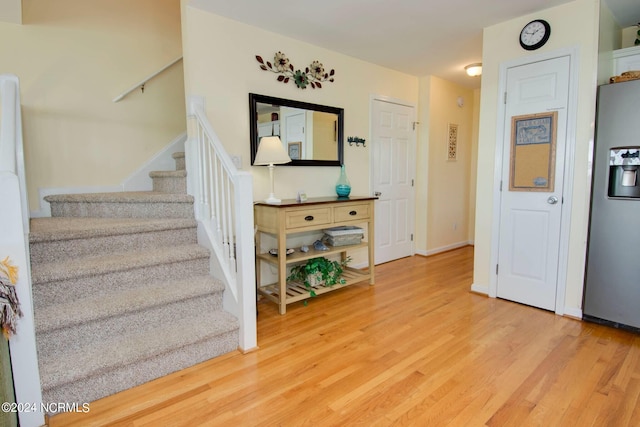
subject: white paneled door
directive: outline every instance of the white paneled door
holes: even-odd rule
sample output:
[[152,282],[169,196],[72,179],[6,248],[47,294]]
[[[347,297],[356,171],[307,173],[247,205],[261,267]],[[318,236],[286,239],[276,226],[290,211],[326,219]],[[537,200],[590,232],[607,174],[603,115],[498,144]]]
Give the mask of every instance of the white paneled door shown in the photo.
[[507,71],[507,85],[504,127],[499,246],[497,273],[497,297],[549,310],[555,310],[560,245],[563,181],[567,132],[567,116],[569,88],[570,56],[565,56],[510,68]]
[[304,110],[283,107],[281,110],[281,140],[285,149],[288,153],[288,144],[291,142],[301,142],[300,160],[307,158],[308,152],[307,140],[306,117],[306,111]]
[[378,100],[374,100],[372,106],[372,180],[374,193],[380,198],[375,202],[375,263],[379,264],[407,256],[413,255],[414,202],[415,150],[415,136],[413,127],[414,117],[414,107]]

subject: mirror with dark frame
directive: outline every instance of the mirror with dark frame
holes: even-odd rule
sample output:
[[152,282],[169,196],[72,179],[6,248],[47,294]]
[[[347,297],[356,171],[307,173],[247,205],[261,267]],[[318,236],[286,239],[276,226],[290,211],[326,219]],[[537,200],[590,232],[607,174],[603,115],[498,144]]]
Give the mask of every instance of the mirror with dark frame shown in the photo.
[[340,108],[320,105],[250,93],[249,98],[251,157],[251,165],[254,163],[260,139],[265,136],[279,136],[292,161],[285,165],[302,166],[340,166],[343,162],[343,142],[344,110]]

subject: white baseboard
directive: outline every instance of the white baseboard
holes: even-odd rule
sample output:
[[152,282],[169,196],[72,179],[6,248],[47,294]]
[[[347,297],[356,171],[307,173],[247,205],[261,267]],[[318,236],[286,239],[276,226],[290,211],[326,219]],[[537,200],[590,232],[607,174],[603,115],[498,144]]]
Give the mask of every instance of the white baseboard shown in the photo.
[[475,292],[476,293],[487,295],[489,295],[489,287],[485,285],[481,285],[474,283],[472,283],[471,287],[471,291]]
[[428,256],[433,255],[444,252],[459,248],[470,245],[473,245],[473,241],[469,240],[467,241],[460,242],[440,247],[425,251],[416,251],[416,253],[421,255]]
[[160,170],[171,170],[175,169],[175,161],[171,155],[176,152],[184,151],[184,144],[187,137],[185,132],[178,136],[165,147],[142,166],[123,181],[120,185],[114,186],[69,187],[49,188],[38,188],[38,196],[40,209],[35,211],[30,211],[30,218],[51,217],[51,211],[49,203],[44,200],[44,197],[55,194],[72,194],[91,193],[110,192],[133,191],[152,191],[152,181],[148,172]]

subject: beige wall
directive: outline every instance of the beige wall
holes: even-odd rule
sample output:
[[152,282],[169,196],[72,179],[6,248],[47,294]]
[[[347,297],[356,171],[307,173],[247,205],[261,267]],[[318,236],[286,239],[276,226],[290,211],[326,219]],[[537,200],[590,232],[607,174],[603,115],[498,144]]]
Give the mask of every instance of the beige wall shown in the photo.
[[427,235],[428,187],[429,183],[428,176],[429,152],[430,107],[431,87],[431,80],[430,76],[422,76],[419,81],[419,94],[418,129],[416,179],[416,199],[415,238],[414,238],[416,253],[426,255],[427,247]]
[[[369,162],[370,148],[369,108],[371,94],[377,94],[404,100],[417,106],[418,78],[370,64],[344,55],[218,16],[189,6],[183,0],[183,35],[185,62],[185,82],[187,95],[204,96],[207,114],[215,131],[230,154],[242,157],[242,167],[254,174],[254,200],[264,199],[269,193],[268,168],[250,165],[248,101],[249,92],[344,108],[345,112],[345,136],[355,136],[367,139],[366,147],[344,144],[346,171],[352,186],[352,195],[371,195]],[[282,166],[275,169],[275,194],[281,198],[294,198],[299,190],[305,190],[309,197],[335,195],[335,185],[341,170],[337,167],[294,167]],[[314,60],[322,62],[326,70],[335,69],[335,83],[323,83],[323,89],[299,89],[291,82],[284,84],[277,81],[275,74],[261,70],[254,56],[259,55],[271,62],[276,51],[284,52],[296,68],[304,68]]]
[[[427,130],[420,135],[422,140],[427,132],[427,162],[420,158],[420,164],[427,165],[426,210],[426,255],[469,243],[471,239],[469,232],[469,221],[471,193],[471,175],[473,154],[474,106],[474,91],[436,77],[431,76],[421,79],[421,85],[428,85],[428,98],[420,102],[428,102],[428,127],[421,127]],[[458,134],[457,159],[452,161],[447,159],[449,124],[458,124]],[[457,101],[460,96],[463,100],[463,106],[459,108]],[[423,242],[422,237],[418,242]]]
[[144,95],[137,91],[117,104],[111,101],[119,94],[181,55],[180,0],[96,0],[88,2],[81,0],[23,0],[23,25],[0,23],[0,56],[3,60],[0,72],[16,74],[20,78],[28,189],[31,210],[38,210],[38,188],[118,185],[142,164],[186,129],[183,77],[180,63],[147,84]]
[[470,176],[469,214],[468,218],[469,238],[472,243],[474,243],[475,233],[476,197],[477,176],[478,172],[477,164],[478,160],[478,152],[480,107],[481,103],[481,93],[480,89],[475,89],[474,94],[473,103],[474,107],[472,131],[472,137]]
[[598,84],[604,84],[608,83],[610,77],[614,75],[613,56],[613,51],[621,47],[622,32],[619,25],[615,21],[613,16],[603,0],[600,5],[599,33],[598,50]]
[[[517,41],[520,30],[529,21],[536,18],[546,19],[552,26],[551,38],[547,44],[537,52],[551,52],[557,49],[574,47],[578,48],[578,74],[577,90],[579,94],[575,134],[575,156],[571,181],[573,185],[573,198],[571,206],[571,221],[569,235],[568,269],[566,281],[565,308],[571,313],[579,313],[582,303],[583,279],[587,229],[590,186],[588,162],[593,136],[593,124],[595,112],[599,0],[577,0],[567,4],[486,28],[483,35],[483,61],[482,92],[479,139],[475,243],[474,287],[488,289],[495,268],[490,259],[493,234],[493,217],[499,213],[492,211],[496,192],[494,185],[494,175],[497,132],[496,128],[499,97],[499,69],[502,62],[525,57],[528,53],[521,49]],[[576,25],[567,25],[572,22],[580,23],[578,32]]]
[[22,22],[22,0],[0,0],[0,21],[9,22],[18,24]]
[[[252,167],[250,163],[249,138],[248,93],[255,93],[345,108],[345,136],[357,136],[370,141],[370,95],[381,95],[406,101],[419,107],[416,111],[418,121],[417,146],[415,247],[418,254],[429,250],[471,240],[469,217],[472,210],[469,204],[475,190],[475,176],[469,176],[474,150],[472,145],[474,124],[474,100],[478,93],[440,79],[428,77],[418,78],[384,68],[187,6],[183,0],[185,75],[187,95],[204,96],[207,114],[216,132],[231,155],[241,156],[243,167],[254,175],[254,199],[259,200],[267,196],[269,189],[268,173],[265,167]],[[282,198],[294,198],[299,190],[305,190],[310,198],[335,194],[334,186],[340,172],[338,167],[283,167],[275,168],[275,194]],[[271,61],[275,51],[283,51],[297,69],[317,59],[328,69],[336,69],[335,83],[325,83],[322,89],[299,89],[291,83],[283,84],[276,81],[276,75],[260,70],[255,54]],[[370,144],[363,148],[345,144],[345,165],[354,195],[371,195],[369,162]],[[448,121],[460,124],[459,159],[455,162],[447,162],[444,151]],[[435,159],[436,168],[450,178],[445,182],[433,180],[427,192],[427,172],[432,167],[429,156]],[[433,195],[431,202],[432,226],[427,233],[427,193]],[[464,108],[458,108],[456,102],[459,95],[465,98]],[[427,247],[427,235],[434,234],[434,243]],[[441,141],[429,148],[429,138]],[[439,151],[441,155],[431,156],[430,149]],[[434,99],[428,93],[432,87]]]
[[640,27],[636,26],[630,26],[632,27],[627,27],[621,30],[621,44],[618,48],[624,48],[631,47],[635,46],[635,40],[640,37],[637,33]]
[[322,112],[313,112],[313,158],[323,160],[335,160],[337,151],[336,128],[336,115]]

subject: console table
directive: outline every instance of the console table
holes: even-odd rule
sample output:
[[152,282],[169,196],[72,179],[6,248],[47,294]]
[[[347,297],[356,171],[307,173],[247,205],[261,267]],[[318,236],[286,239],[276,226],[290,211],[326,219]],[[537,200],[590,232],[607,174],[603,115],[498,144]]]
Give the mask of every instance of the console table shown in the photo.
[[[327,198],[310,198],[304,202],[299,202],[293,199],[283,201],[277,205],[258,202],[254,204],[254,216],[256,228],[256,276],[258,293],[278,304],[280,314],[286,314],[286,305],[309,298],[310,294],[303,283],[293,282],[287,283],[287,265],[299,263],[317,257],[339,254],[342,260],[346,259],[346,252],[351,249],[368,248],[368,270],[362,270],[346,267],[341,277],[347,282],[329,287],[319,286],[313,290],[318,295],[356,283],[368,280],[370,284],[374,285],[374,201],[378,197],[355,197],[345,198],[329,197]],[[325,251],[314,250],[312,242],[308,242],[309,252],[304,253],[297,250],[292,254],[286,255],[287,237],[293,234],[324,229],[339,226],[359,225],[366,224],[367,240],[357,244],[342,246],[328,246],[329,250]],[[273,284],[261,285],[261,263],[268,263],[277,267],[278,281]],[[273,235],[277,241],[277,257],[261,250],[261,233]]]

